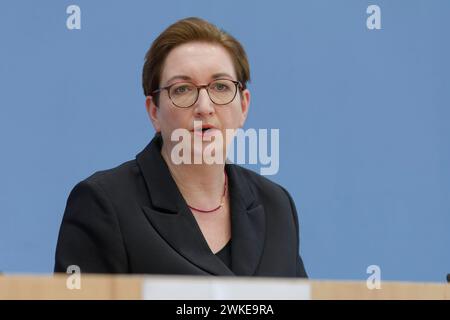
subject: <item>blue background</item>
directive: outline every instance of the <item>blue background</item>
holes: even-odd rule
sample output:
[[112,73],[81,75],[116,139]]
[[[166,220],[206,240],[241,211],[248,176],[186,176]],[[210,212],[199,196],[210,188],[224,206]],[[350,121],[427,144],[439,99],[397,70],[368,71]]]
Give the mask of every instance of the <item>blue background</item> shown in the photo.
[[[270,178],[286,187],[296,201],[301,225],[301,250],[309,276],[316,279],[367,279],[366,268],[373,263],[380,266],[382,280],[443,281],[450,268],[450,126],[450,27],[449,23],[450,1],[237,1],[33,1],[2,1],[0,8],[0,268],[4,272],[51,273],[58,231],[68,194],[76,183],[98,170],[110,168],[132,158],[151,140],[153,130],[146,114],[141,86],[141,70],[145,53],[154,38],[170,24],[186,16],[201,16],[227,30],[242,42],[248,53],[252,71],[252,102],[247,128],[280,128],[280,172]],[[381,7],[382,30],[368,30],[366,7],[374,3]],[[81,30],[68,30],[66,9],[71,3],[81,7]]]

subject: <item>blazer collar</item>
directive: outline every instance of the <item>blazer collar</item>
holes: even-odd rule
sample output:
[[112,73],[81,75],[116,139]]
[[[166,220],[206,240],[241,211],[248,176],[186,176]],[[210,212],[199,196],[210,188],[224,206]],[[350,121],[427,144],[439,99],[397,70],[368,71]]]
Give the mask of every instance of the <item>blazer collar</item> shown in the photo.
[[157,134],[145,149],[136,156],[136,160],[144,178],[151,201],[152,207],[144,206],[143,210],[148,219],[166,241],[180,254],[206,272],[217,275],[242,275],[249,276],[254,275],[262,254],[265,235],[265,215],[263,206],[259,203],[248,181],[234,164],[226,164],[225,169],[228,176],[230,201],[232,237],[232,271],[216,256],[211,251],[194,217],[171,175],[166,163],[161,155],[162,137]]

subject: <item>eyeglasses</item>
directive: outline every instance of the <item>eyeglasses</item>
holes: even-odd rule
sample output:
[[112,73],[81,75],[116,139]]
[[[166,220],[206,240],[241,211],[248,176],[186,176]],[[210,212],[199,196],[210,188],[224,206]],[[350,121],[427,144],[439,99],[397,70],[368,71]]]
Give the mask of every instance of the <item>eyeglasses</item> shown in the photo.
[[238,90],[243,88],[242,84],[238,81],[226,79],[216,79],[208,84],[198,86],[190,82],[181,82],[160,88],[152,92],[152,95],[156,94],[164,90],[167,90],[170,99],[175,106],[181,108],[188,108],[192,106],[197,102],[201,88],[205,88],[211,101],[217,105],[225,105],[231,103],[234,99]]

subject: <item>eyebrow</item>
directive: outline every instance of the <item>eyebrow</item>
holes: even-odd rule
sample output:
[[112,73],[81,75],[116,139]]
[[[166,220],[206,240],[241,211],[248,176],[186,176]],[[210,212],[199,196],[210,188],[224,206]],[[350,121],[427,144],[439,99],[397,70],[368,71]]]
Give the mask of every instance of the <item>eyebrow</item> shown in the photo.
[[[186,75],[176,75],[172,77],[166,82],[168,86],[169,82],[170,83],[174,80],[188,80],[192,81],[192,78]],[[230,74],[226,73],[215,73],[217,74],[213,74],[211,78],[213,79],[217,79],[221,78],[226,77],[233,79],[233,78]]]
[[226,77],[228,77],[232,79],[233,79],[233,77],[227,73],[217,73],[213,75],[212,78],[215,79]]
[[177,79],[184,80],[192,80],[189,76],[181,75],[177,75],[172,77],[167,81],[167,84],[171,83],[172,81]]

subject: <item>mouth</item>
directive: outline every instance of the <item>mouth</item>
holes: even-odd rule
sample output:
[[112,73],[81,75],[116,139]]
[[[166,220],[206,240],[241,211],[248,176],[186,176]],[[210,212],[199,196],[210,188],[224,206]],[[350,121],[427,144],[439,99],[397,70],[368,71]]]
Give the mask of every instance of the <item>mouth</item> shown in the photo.
[[194,134],[199,135],[203,137],[203,136],[211,134],[215,131],[218,130],[215,126],[207,124],[205,124],[200,127],[197,127],[191,130]]

